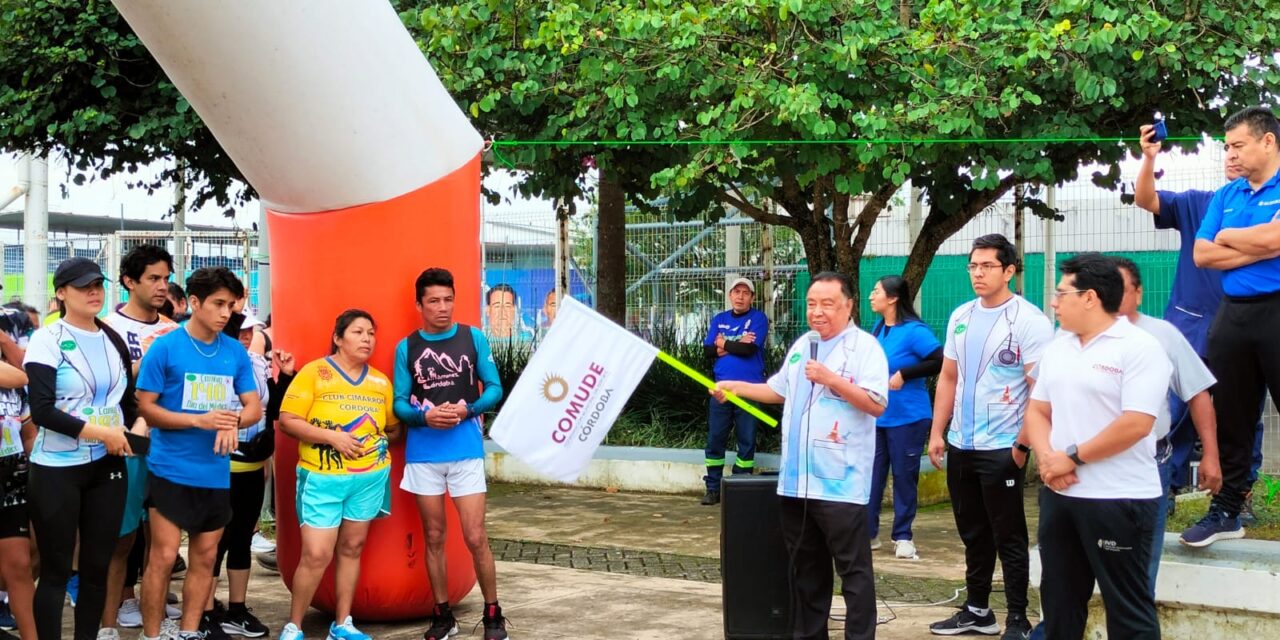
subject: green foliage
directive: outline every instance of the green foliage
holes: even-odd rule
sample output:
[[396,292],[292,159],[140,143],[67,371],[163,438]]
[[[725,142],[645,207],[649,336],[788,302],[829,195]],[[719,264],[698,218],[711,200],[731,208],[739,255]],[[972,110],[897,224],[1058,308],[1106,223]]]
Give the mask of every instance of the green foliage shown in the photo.
[[[684,218],[722,215],[724,204],[801,233],[811,270],[834,268],[855,273],[870,229],[892,190],[909,178],[932,204],[907,272],[921,277],[938,245],[1016,183],[1051,184],[1074,179],[1082,164],[1102,163],[1101,185],[1116,188],[1125,147],[1113,142],[1040,142],[1041,138],[1087,139],[1131,135],[1158,110],[1168,114],[1174,136],[1219,131],[1224,114],[1253,103],[1269,102],[1280,75],[1272,44],[1280,38],[1280,4],[1213,1],[1032,0],[994,3],[934,0],[907,3],[908,19],[902,20],[899,0],[853,0],[837,3],[794,0],[587,0],[566,3],[473,1],[407,3],[403,14],[451,92],[491,136],[510,139],[704,142],[715,146],[667,146],[660,157],[649,153],[656,147],[533,146],[502,151],[531,174],[521,189],[537,191],[553,180],[581,179],[584,155],[634,154],[631,196],[667,195],[667,208]],[[896,144],[728,144],[737,140],[834,141],[900,139]],[[751,205],[750,195],[766,195],[787,213],[781,217]],[[906,142],[923,138],[949,138],[947,145]],[[1042,215],[1054,214],[1032,197],[1029,204]]]
[[[200,185],[192,207],[212,201],[225,208],[252,195],[248,190],[237,192],[230,185],[241,176],[236,168],[111,3],[104,0],[0,0],[0,148],[17,151],[52,152],[67,155],[74,185],[90,179],[136,174],[140,167],[161,158],[175,158],[186,166],[189,183]],[[177,165],[170,163],[154,181],[131,177],[130,185],[152,191],[177,180]]]

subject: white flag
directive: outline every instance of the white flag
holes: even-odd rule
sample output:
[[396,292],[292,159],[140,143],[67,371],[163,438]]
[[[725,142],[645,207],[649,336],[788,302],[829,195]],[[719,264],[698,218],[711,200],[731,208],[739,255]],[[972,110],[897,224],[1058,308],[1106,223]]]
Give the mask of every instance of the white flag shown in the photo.
[[501,447],[541,473],[561,481],[574,481],[585,468],[656,356],[656,348],[579,302],[566,296],[552,327],[530,359],[491,427],[490,435]]

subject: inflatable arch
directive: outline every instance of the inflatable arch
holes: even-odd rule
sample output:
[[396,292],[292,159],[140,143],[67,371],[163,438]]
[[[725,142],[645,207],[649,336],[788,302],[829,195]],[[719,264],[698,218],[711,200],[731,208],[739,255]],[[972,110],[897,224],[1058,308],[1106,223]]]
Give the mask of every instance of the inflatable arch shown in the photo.
[[[379,339],[372,364],[390,376],[395,343],[421,324],[413,303],[413,280],[426,266],[448,267],[456,276],[458,321],[478,325],[480,304],[479,154],[483,141],[453,101],[386,0],[191,0],[113,0],[118,9],[260,196],[269,213],[273,316],[277,343],[303,363],[326,354],[333,318],[347,307],[369,310],[378,321]],[[426,575],[422,531],[413,497],[395,488],[392,516],[375,522],[365,546],[353,614],[364,620],[390,620],[426,615],[434,601]],[[277,508],[279,565],[287,586],[299,560],[300,540],[294,504],[296,441],[277,435]],[[450,602],[461,600],[476,583],[471,559],[457,526],[454,512],[447,547]],[[331,567],[312,605],[332,612],[334,601]],[[403,474],[403,448],[394,450],[393,487]]]

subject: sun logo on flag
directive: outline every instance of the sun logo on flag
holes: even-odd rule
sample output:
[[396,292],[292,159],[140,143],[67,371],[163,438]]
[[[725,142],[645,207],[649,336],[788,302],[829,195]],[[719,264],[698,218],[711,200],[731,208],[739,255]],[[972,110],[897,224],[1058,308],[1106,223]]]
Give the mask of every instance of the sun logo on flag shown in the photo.
[[548,402],[555,403],[564,399],[569,394],[569,387],[566,380],[557,374],[552,373],[548,373],[542,383],[542,395]]

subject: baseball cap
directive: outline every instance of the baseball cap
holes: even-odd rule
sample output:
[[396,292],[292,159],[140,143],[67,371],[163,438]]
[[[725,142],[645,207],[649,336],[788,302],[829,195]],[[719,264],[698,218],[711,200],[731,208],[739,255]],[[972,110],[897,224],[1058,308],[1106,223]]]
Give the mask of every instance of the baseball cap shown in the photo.
[[730,285],[729,289],[730,291],[734,288],[739,285],[745,285],[753,294],[755,291],[754,285],[751,280],[743,277],[741,277],[734,280]]
[[60,263],[55,271],[54,280],[54,287],[58,288],[68,285],[75,287],[84,287],[98,281],[102,281],[106,279],[100,267],[92,260],[82,257],[72,257]]
[[246,309],[245,314],[245,318],[240,327],[241,332],[242,331],[264,325],[264,322],[257,317],[255,313],[251,310]]

